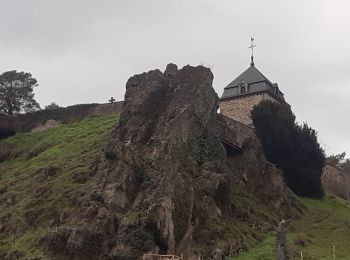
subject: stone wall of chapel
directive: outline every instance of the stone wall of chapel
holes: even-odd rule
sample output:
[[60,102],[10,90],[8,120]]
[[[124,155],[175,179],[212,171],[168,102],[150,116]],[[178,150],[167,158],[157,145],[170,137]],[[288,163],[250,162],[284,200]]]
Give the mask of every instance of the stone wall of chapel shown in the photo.
[[220,113],[225,116],[233,119],[250,126],[252,125],[251,112],[254,106],[258,104],[264,100],[269,100],[275,102],[277,101],[267,93],[258,93],[260,94],[249,95],[236,98],[232,99],[224,100],[220,101],[219,108],[220,106]]

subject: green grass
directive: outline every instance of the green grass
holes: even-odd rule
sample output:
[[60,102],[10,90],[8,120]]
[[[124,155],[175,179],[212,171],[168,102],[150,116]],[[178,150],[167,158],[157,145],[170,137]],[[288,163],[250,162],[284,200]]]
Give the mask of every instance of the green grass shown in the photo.
[[[0,154],[5,151],[9,151],[9,158],[0,163],[0,259],[9,258],[13,259],[32,256],[41,256],[45,254],[37,242],[50,229],[68,222],[75,210],[81,208],[88,199],[89,191],[94,182],[94,177],[91,172],[91,165],[104,148],[108,134],[118,121],[116,116],[88,118],[76,123],[69,124],[42,132],[20,134],[0,142]],[[336,246],[337,259],[350,259],[350,207],[341,199],[327,195],[323,200],[299,199],[305,207],[305,213],[300,219],[294,220],[288,225],[288,243],[291,253],[291,259],[299,259],[301,249],[304,253],[304,260],[313,259],[317,260],[332,259],[332,244]],[[207,223],[208,229],[219,230],[215,235],[227,239],[223,234],[233,236],[238,239],[243,239],[250,250],[231,259],[243,260],[274,259],[275,237],[274,233],[267,234],[265,239],[256,246],[256,240],[263,238],[263,234],[253,230],[247,223],[242,222],[234,223],[230,226],[225,226],[219,219],[211,218]],[[245,190],[234,190],[234,194],[236,206],[244,211],[246,205],[253,204],[259,206],[254,207],[254,213],[250,210],[250,219],[258,223],[263,218],[271,218],[270,214],[262,203],[256,202]],[[127,221],[134,221],[136,215],[128,215]],[[305,241],[304,247],[295,244],[299,240]],[[230,229],[230,234],[226,234],[225,229]]]
[[65,125],[37,133],[23,133],[7,139],[0,142],[0,152],[9,151],[11,156],[0,164],[0,258],[10,254],[17,257],[26,256],[39,256],[43,254],[37,242],[49,229],[61,224],[63,219],[68,218],[75,209],[83,204],[94,181],[94,177],[91,171],[92,164],[104,148],[108,135],[117,122],[117,116],[103,116],[84,119],[75,123]]
[[[305,214],[299,219],[291,221],[287,228],[288,247],[290,252],[291,259],[300,259],[300,251],[303,251],[304,260],[327,260],[332,259],[332,246],[335,245],[336,251],[336,259],[350,259],[350,207],[341,199],[333,196],[327,195],[323,200],[315,200],[303,198],[299,200],[306,206]],[[254,260],[275,259],[274,250],[275,252],[275,233],[270,233],[262,242],[249,250],[231,259],[244,260]],[[304,246],[298,245],[301,240],[305,242]]]

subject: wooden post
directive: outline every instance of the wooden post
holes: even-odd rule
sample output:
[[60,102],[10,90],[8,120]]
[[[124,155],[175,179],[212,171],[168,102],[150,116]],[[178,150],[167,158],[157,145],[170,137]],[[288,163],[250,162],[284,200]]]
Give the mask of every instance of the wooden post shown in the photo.
[[183,253],[181,253],[181,260],[184,260],[183,255]]
[[333,260],[336,260],[336,249],[334,244],[333,247]]
[[303,260],[303,252],[302,251],[300,252],[301,260]]

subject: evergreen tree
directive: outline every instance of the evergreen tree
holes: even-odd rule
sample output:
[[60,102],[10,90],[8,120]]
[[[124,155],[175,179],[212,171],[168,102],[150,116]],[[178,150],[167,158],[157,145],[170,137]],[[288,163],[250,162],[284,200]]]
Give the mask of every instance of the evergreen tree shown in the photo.
[[286,184],[299,196],[304,196],[318,198],[322,197],[324,193],[322,189],[321,180],[322,170],[325,164],[325,155],[323,150],[318,142],[316,131],[310,127],[305,123],[301,126],[296,124],[294,115],[288,106],[268,101],[263,101],[254,108],[252,112],[253,123],[258,137],[261,141],[266,158],[283,171]]

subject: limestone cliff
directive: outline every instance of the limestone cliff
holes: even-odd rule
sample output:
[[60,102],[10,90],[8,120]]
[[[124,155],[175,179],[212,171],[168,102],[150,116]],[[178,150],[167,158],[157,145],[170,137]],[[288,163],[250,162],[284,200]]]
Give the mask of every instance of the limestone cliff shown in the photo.
[[209,122],[218,109],[218,98],[212,86],[213,75],[209,69],[201,66],[196,67],[186,66],[179,70],[174,64],[169,64],[165,72],[156,70],[131,77],[127,82],[125,98],[119,124],[110,135],[104,156],[94,169],[97,178],[97,182],[91,196],[91,200],[78,218],[71,221],[71,226],[62,227],[48,235],[45,240],[52,257],[67,259],[135,259],[146,252],[184,254],[187,259],[222,259],[226,256],[236,254],[261,238],[263,233],[274,229],[280,218],[287,219],[300,213],[300,206],[292,194],[286,187],[280,172],[264,158],[258,142],[253,136],[245,141],[244,153],[228,153],[218,137],[209,131]]

